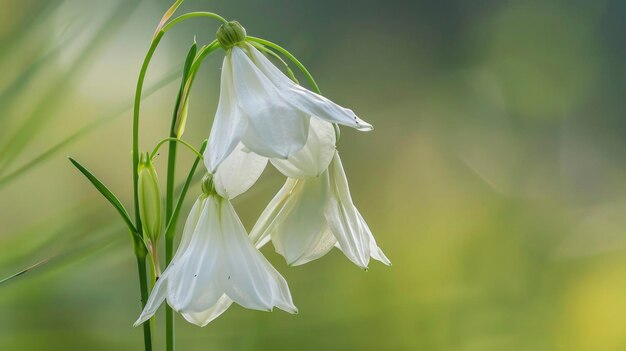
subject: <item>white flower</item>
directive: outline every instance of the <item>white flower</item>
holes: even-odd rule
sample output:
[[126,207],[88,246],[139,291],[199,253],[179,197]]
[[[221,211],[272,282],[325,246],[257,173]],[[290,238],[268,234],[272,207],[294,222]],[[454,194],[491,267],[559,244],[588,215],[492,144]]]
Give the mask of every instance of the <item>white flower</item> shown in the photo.
[[315,178],[297,179],[289,178],[261,215],[251,232],[250,237],[260,247],[271,240],[277,252],[283,256],[289,265],[300,265],[316,259],[326,254],[335,245],[354,263],[365,270],[371,257],[387,265],[392,264],[378,246],[368,226],[352,201],[346,177],[338,154],[336,152],[327,172]]
[[241,144],[248,150],[265,157],[286,159],[302,148],[305,144],[309,135],[309,126],[311,117],[348,126],[365,131],[371,130],[372,126],[358,118],[353,111],[342,107],[325,98],[294,83],[253,46],[244,41],[228,50],[223,63],[219,102],[205,155],[205,163],[210,172],[214,174],[220,165],[236,149],[241,149]]
[[184,318],[197,325],[204,326],[225,311],[233,301],[246,308],[269,311],[276,307],[291,313],[298,312],[292,301],[288,285],[284,279],[252,244],[243,226],[229,201],[215,194],[201,196],[195,203],[187,220],[179,248],[171,263],[154,286],[143,312],[135,323],[136,326],[151,318],[164,300],[175,310],[183,314]]

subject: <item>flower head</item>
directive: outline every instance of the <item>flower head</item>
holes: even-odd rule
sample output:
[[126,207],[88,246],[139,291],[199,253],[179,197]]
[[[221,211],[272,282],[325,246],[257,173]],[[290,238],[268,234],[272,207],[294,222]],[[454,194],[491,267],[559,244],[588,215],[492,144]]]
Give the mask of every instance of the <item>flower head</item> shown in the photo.
[[164,300],[175,310],[181,313],[189,321],[202,327],[225,311],[233,301],[246,308],[269,311],[276,307],[291,313],[298,312],[292,301],[288,286],[285,280],[253,245],[230,202],[215,193],[201,195],[194,205],[187,220],[179,248],[171,263],[157,282],[141,315],[134,325],[139,325],[150,318]]
[[283,255],[289,265],[300,265],[319,258],[336,246],[354,263],[365,270],[371,257],[388,265],[392,264],[378,246],[366,222],[352,201],[346,177],[338,153],[335,153],[328,170],[318,177],[302,179],[289,178],[261,215],[251,232],[250,237],[261,246],[271,240],[279,254]]
[[246,149],[264,157],[286,159],[301,149],[305,144],[309,135],[309,127],[311,118],[319,119],[352,127],[364,131],[372,130],[372,126],[356,116],[353,111],[342,107],[322,96],[312,92],[294,83],[253,46],[245,41],[229,47],[224,59],[221,78],[220,98],[205,156],[205,164],[211,173],[215,173],[219,166],[241,143]]

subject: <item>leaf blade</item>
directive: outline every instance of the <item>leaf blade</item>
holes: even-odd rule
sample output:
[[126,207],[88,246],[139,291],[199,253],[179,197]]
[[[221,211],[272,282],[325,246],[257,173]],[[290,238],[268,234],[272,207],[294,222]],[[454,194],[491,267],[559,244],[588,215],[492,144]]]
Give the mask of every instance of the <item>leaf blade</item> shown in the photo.
[[94,186],[115,208],[133,234],[133,235],[137,235],[138,232],[134,224],[133,224],[127,211],[123,205],[119,200],[103,183],[81,164],[77,161],[71,157],[67,157],[70,161]]

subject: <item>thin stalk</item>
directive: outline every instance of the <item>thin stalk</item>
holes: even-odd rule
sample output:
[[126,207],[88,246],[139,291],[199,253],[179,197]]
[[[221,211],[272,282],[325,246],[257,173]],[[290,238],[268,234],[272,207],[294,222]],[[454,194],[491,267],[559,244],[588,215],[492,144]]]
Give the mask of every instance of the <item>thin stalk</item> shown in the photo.
[[[141,99],[141,95],[146,74],[149,63],[160,41],[164,34],[161,30],[154,38],[143,62],[140,72],[137,84],[134,102],[133,127],[132,142],[133,140],[132,165],[133,187],[135,220],[135,224],[138,229],[138,235],[142,237],[142,228],[139,209],[138,180],[139,148],[139,110]],[[139,281],[141,292],[142,308],[144,307],[148,297],[146,266],[146,258],[141,256],[138,252],[138,248],[139,244],[143,245],[143,249],[145,250],[143,243],[136,243],[136,247],[135,252],[137,257],[139,273]],[[145,351],[152,351],[151,328],[151,322],[143,324],[144,341]]]
[[[136,253],[136,258],[139,276],[140,290],[141,301],[142,309],[145,307],[148,297],[147,277],[146,260],[146,255],[141,255]],[[152,350],[151,327],[151,323],[144,323],[142,327],[143,327],[144,342],[145,350],[150,351]],[[137,248],[137,243],[135,243],[135,247]]]
[[181,139],[174,137],[169,137],[160,141],[155,147],[150,156],[151,160],[152,159],[157,155],[158,151],[163,144],[167,142],[178,142],[184,145],[198,157],[203,159],[203,156],[191,145],[187,142]]
[[227,23],[227,20],[217,14],[209,12],[190,12],[192,13],[187,13],[176,18],[171,21],[162,28],[160,32],[167,32],[171,27],[180,22],[187,19],[197,17],[209,17],[220,21],[225,24]]

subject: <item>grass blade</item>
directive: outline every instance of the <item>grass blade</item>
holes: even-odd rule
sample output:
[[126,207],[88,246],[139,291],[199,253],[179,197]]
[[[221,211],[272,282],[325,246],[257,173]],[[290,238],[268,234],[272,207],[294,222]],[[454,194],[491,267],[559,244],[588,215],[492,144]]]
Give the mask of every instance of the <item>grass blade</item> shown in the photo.
[[70,157],[69,158],[70,161],[96,188],[115,208],[122,217],[124,221],[133,234],[134,236],[138,232],[135,226],[131,220],[127,211],[123,205],[119,200],[102,182],[83,166],[77,161]]

